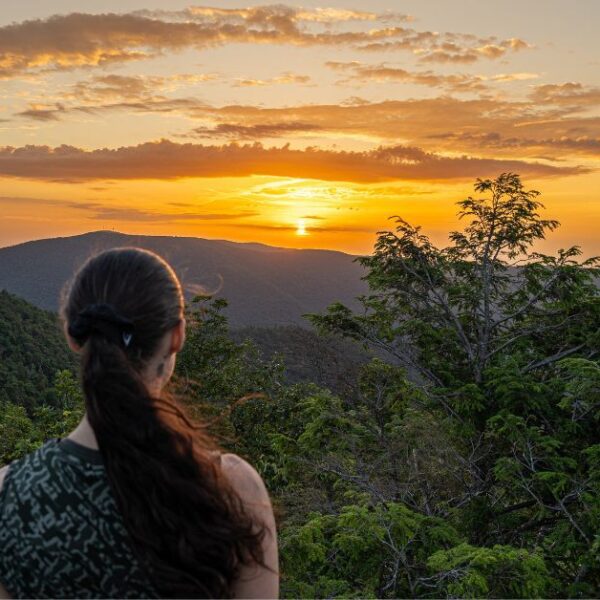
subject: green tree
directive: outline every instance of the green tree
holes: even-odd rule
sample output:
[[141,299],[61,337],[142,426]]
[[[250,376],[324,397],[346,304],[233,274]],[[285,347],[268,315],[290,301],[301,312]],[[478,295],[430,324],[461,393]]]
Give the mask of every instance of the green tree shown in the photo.
[[0,467],[7,464],[36,448],[36,434],[34,424],[28,416],[24,407],[5,402],[0,405]]
[[359,259],[367,268],[371,293],[361,298],[365,310],[358,314],[337,302],[325,314],[308,316],[323,332],[340,334],[386,351],[392,360],[407,368],[413,382],[421,388],[421,411],[429,413],[446,432],[448,448],[461,465],[461,490],[450,499],[441,494],[431,498],[434,513],[449,516],[471,544],[491,547],[499,543],[540,550],[560,587],[559,594],[589,593],[600,588],[596,541],[598,534],[597,453],[597,375],[600,340],[600,294],[597,283],[599,258],[580,260],[581,250],[576,245],[552,256],[533,251],[533,245],[558,226],[558,222],[540,217],[539,191],[525,189],[517,175],[508,172],[493,180],[477,180],[475,190],[483,196],[460,201],[459,217],[468,220],[464,230],[450,233],[450,246],[438,249],[419,229],[396,216],[397,230],[381,232],[372,255]]
[[210,296],[196,296],[192,301],[186,313],[187,327],[185,345],[177,360],[177,373],[178,385],[183,386],[182,392],[199,399],[212,406],[222,408],[252,393],[265,392],[278,385],[283,367],[278,361],[276,356],[272,361],[264,361],[256,347],[248,340],[238,343],[232,340],[229,334],[228,320],[224,313],[228,302],[222,298],[214,299]]
[[537,553],[508,546],[495,545],[490,548],[477,548],[464,543],[447,550],[436,551],[428,560],[429,570],[435,574],[421,583],[436,589],[436,594],[464,598],[535,598],[544,597],[549,589],[549,574],[543,558]]
[[40,404],[33,409],[32,414],[28,415],[24,406],[9,402],[0,403],[0,467],[36,449],[48,439],[58,437],[64,437],[74,429],[84,414],[84,405],[82,393],[79,385],[70,369],[56,372],[52,387],[48,389],[48,395],[57,401],[57,404]]
[[206,423],[214,435],[218,435],[225,444],[243,451],[228,416],[235,405],[249,400],[254,397],[268,395],[279,386],[283,368],[276,357],[266,362],[254,344],[249,340],[238,343],[231,339],[227,318],[224,312],[228,302],[222,298],[214,299],[210,296],[199,295],[193,298],[186,312],[187,327],[185,346],[178,356],[173,388],[195,418]]

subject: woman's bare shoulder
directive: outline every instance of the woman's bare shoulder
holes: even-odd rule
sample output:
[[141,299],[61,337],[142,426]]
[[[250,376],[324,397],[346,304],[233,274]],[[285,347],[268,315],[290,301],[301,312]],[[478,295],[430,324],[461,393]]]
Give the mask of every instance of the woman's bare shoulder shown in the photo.
[[232,485],[240,495],[249,500],[268,499],[268,493],[261,476],[251,464],[237,454],[229,453],[225,453],[221,455],[221,464],[224,473]]
[[240,572],[237,580],[232,587],[233,598],[262,599],[279,598],[279,577],[278,550],[276,525],[269,495],[262,478],[253,466],[240,456],[230,453],[221,454],[221,463],[223,472],[251,514],[265,525],[266,533],[262,542],[264,561],[269,569],[256,565],[245,566]]

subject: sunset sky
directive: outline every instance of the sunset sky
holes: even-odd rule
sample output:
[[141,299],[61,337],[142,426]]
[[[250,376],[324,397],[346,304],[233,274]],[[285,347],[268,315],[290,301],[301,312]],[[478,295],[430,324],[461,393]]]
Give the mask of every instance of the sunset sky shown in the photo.
[[600,49],[598,0],[436,0],[304,1],[300,4],[248,4],[215,0],[209,5],[162,0],[5,0],[0,5],[0,246],[103,229],[142,234],[187,236],[261,242],[280,246],[336,249],[354,253],[370,253],[377,231],[391,227],[390,215],[399,215],[422,228],[438,244],[446,245],[448,232],[458,226],[455,203],[471,193],[474,180],[510,171],[519,173],[527,187],[541,190],[547,216],[563,224],[539,249],[547,252],[578,243],[587,255],[600,254]]

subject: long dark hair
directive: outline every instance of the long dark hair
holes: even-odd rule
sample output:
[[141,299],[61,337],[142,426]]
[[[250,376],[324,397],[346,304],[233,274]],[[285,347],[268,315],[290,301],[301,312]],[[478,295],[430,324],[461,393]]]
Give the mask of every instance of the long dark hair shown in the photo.
[[[137,248],[119,248],[106,251],[88,260],[76,274],[64,292],[61,313],[71,335],[81,346],[81,378],[88,420],[95,434],[111,486],[137,556],[160,595],[166,597],[230,597],[232,585],[242,564],[264,564],[261,542],[265,532],[264,526],[253,521],[220,470],[217,443],[202,426],[194,424],[172,396],[153,397],[142,378],[142,371],[148,359],[153,356],[164,334],[179,324],[184,315],[184,301],[180,283],[170,266],[156,254]],[[110,313],[101,327],[88,326],[100,309]]]

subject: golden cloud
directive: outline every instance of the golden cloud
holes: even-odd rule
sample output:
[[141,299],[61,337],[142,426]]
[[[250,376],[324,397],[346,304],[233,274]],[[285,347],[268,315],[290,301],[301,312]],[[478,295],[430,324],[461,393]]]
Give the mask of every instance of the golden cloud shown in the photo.
[[347,78],[338,82],[342,84],[351,83],[355,84],[367,81],[384,82],[393,82],[414,84],[440,88],[445,88],[455,92],[477,92],[487,90],[488,86],[484,82],[486,77],[475,75],[455,74],[445,75],[437,74],[431,71],[411,71],[401,68],[389,66],[384,63],[376,65],[368,65],[355,61],[347,62],[329,61],[324,64],[334,70],[350,74]]
[[[554,104],[545,105],[542,100],[535,103],[484,98],[464,100],[448,97],[411,100],[393,100],[373,103],[360,101],[337,105],[312,105],[278,108],[233,105],[221,107],[190,107],[188,115],[195,118],[215,121],[212,131],[215,135],[241,127],[249,135],[255,127],[270,125],[284,131],[287,124],[293,124],[293,134],[308,133],[367,136],[382,142],[403,140],[428,150],[467,153],[498,157],[532,158],[552,152],[555,156],[564,157],[571,154],[597,157],[600,137],[600,117],[579,115],[581,108],[575,100],[568,100],[563,92],[559,99],[544,90],[549,102],[561,104],[558,110]],[[578,94],[592,100],[595,91],[583,89]]]
[[549,105],[568,107],[570,112],[586,109],[590,107],[597,108],[600,104],[600,88],[596,87],[587,87],[578,82],[568,82],[560,84],[548,84],[536,86],[530,96],[532,101]]
[[[381,14],[333,9],[308,10],[276,5],[236,9],[221,9],[197,7],[183,11],[144,11],[126,14],[91,14],[77,13],[53,16],[47,19],[29,20],[0,27],[0,77],[8,78],[31,72],[68,69],[89,66],[98,66],[153,57],[167,51],[177,51],[189,48],[203,49],[230,43],[349,46],[367,50],[403,49],[418,53],[423,61],[445,61],[441,56],[462,57],[463,62],[471,62],[480,58],[497,58],[511,51],[517,51],[530,46],[526,41],[514,39],[500,40],[494,37],[480,38],[472,35],[423,31],[396,25],[387,25],[389,21],[407,21],[406,16],[390,13]],[[334,22],[351,22],[356,20],[382,22],[378,28],[334,31],[328,25]]]
[[487,82],[496,82],[500,83],[529,80],[538,78],[539,74],[524,72],[498,74],[493,76],[462,74],[439,74],[432,71],[410,71],[406,69],[392,66],[385,63],[375,64],[366,64],[359,61],[342,62],[338,61],[327,61],[324,65],[334,70],[348,74],[347,78],[336,82],[340,84],[351,84],[355,85],[371,81],[388,83],[393,82],[414,84],[446,89],[453,92],[480,92],[487,91],[490,87]]
[[450,157],[426,152],[419,148],[396,145],[360,152],[324,150],[316,148],[301,150],[290,149],[289,145],[268,148],[258,143],[241,145],[208,146],[197,144],[179,144],[166,140],[115,149],[99,149],[91,151],[65,145],[54,148],[43,146],[4,147],[0,149],[0,176],[59,181],[74,181],[132,179],[171,179],[195,177],[230,177],[256,175],[280,176],[363,183],[382,182],[396,180],[451,180],[493,176],[503,171],[515,171],[527,177],[542,177],[572,175],[588,172],[582,167],[552,166],[528,161],[479,158],[470,156]]
[[[340,104],[320,104],[267,108],[248,105],[230,105],[215,107],[191,98],[152,98],[110,103],[69,106],[63,103],[52,105],[33,105],[19,115],[43,121],[65,118],[70,111],[82,111],[89,114],[122,111],[149,113],[176,113],[204,123],[181,137],[240,140],[291,137],[318,136],[320,140],[340,135],[371,138],[376,143],[395,144],[399,141],[428,150],[492,157],[497,159],[514,158],[531,160],[541,157],[553,159],[574,156],[598,157],[598,144],[600,140],[600,116],[581,114],[583,110],[594,107],[594,98],[600,98],[597,88],[587,88],[578,84],[536,86],[530,94],[535,102],[503,100],[486,97],[464,100],[450,97],[372,102],[355,98]],[[364,68],[359,62],[332,63],[332,68],[352,70]],[[385,71],[381,74],[376,64],[373,76],[392,76],[412,78],[414,74]],[[447,85],[477,85],[477,81],[447,79]],[[425,77],[453,77],[421,73]],[[532,74],[516,74],[521,79]]]
[[298,84],[305,85],[311,82],[311,77],[307,75],[303,75],[286,72],[279,76],[263,80],[259,79],[245,78],[241,78],[237,79],[234,85],[236,87],[262,87],[271,85],[286,84]]
[[114,100],[139,100],[166,99],[159,92],[173,91],[182,86],[193,85],[215,80],[219,77],[216,73],[194,74],[183,73],[169,76],[129,75],[111,74],[94,76],[86,80],[80,81],[70,86],[71,90],[63,94],[64,99],[77,100],[81,102],[104,102]]

